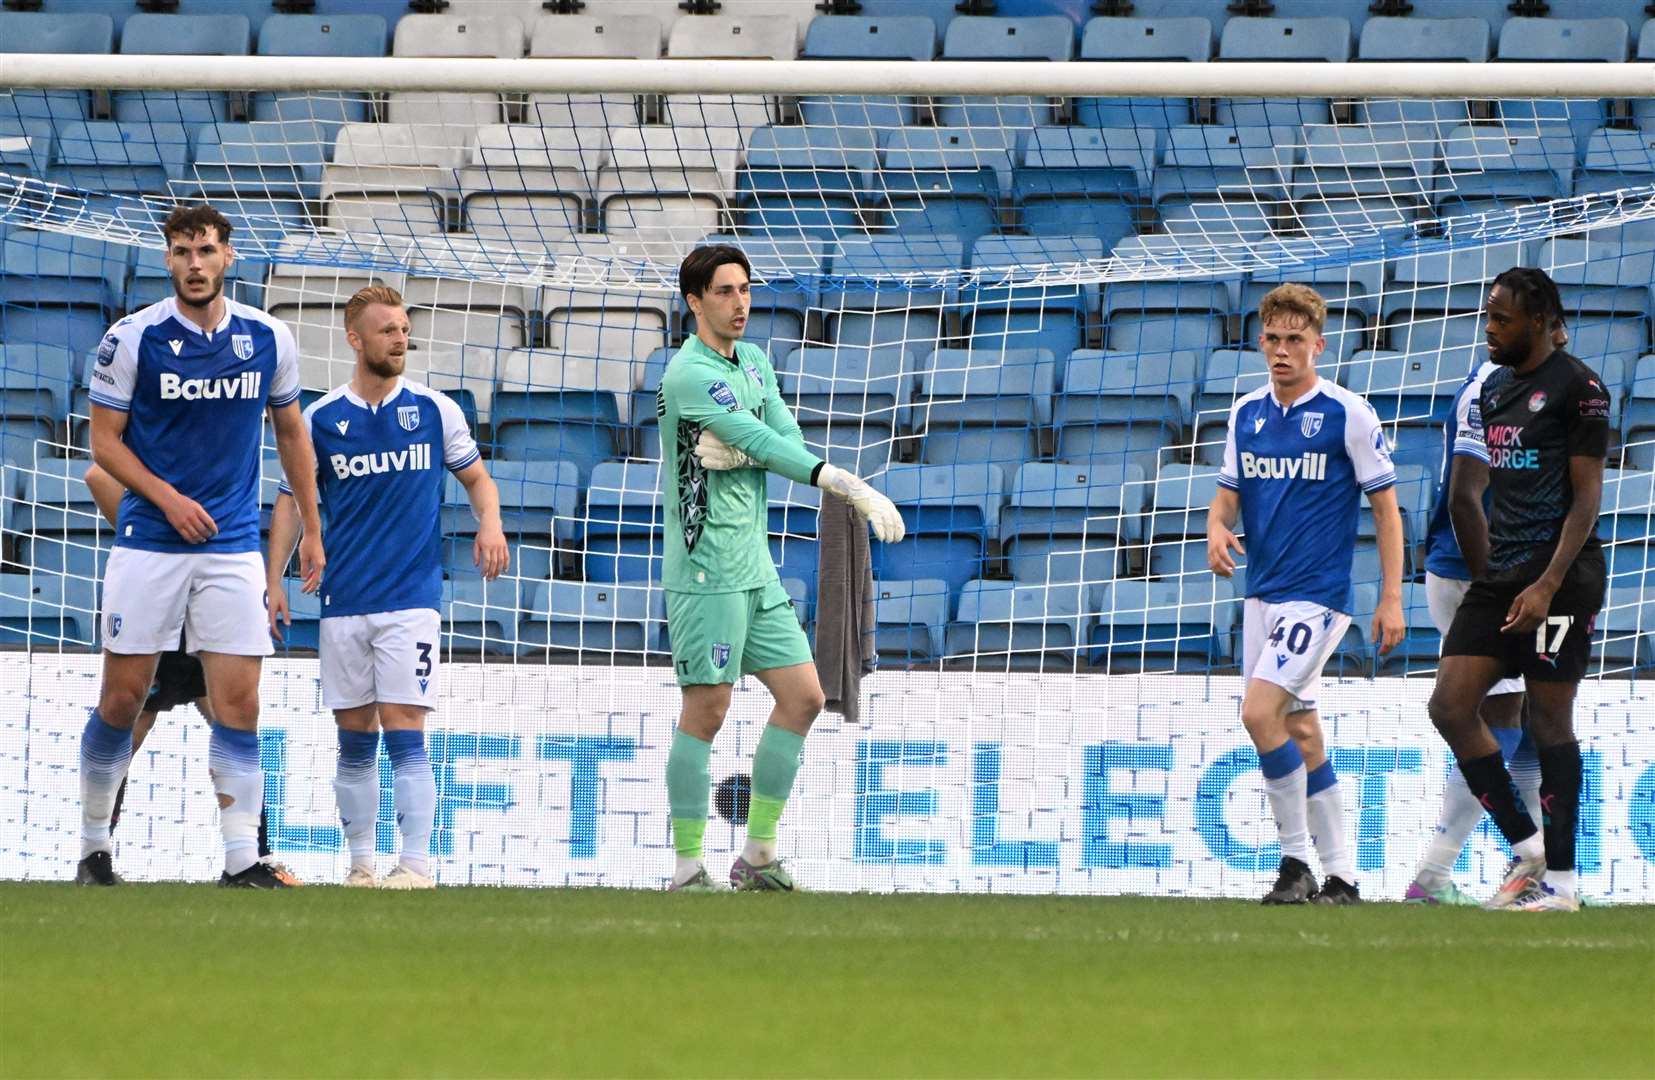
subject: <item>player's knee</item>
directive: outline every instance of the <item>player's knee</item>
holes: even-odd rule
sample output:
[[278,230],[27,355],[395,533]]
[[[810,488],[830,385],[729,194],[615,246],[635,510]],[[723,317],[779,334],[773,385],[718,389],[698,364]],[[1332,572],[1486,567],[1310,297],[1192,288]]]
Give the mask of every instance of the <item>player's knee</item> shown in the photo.
[[812,723],[825,707],[826,701],[825,695],[819,686],[814,686],[799,694],[790,702],[794,719],[807,726]]
[[214,722],[234,728],[249,729],[256,725],[259,714],[259,701],[256,687],[249,691],[235,690],[215,695],[212,710],[214,714]]
[[1470,719],[1474,718],[1474,711],[1466,708],[1449,694],[1445,694],[1439,686],[1432,694],[1427,707],[1428,716],[1436,730],[1446,737],[1461,730]]
[[100,694],[99,713],[104,722],[115,728],[128,729],[134,727],[142,711],[142,707],[147,697],[147,692],[139,693],[128,687],[105,684]]

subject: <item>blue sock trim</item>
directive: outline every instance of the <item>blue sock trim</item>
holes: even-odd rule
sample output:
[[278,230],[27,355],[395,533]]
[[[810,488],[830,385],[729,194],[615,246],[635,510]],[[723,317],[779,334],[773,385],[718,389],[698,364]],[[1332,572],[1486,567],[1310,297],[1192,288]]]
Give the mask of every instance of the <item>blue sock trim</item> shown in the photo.
[[370,767],[375,763],[379,745],[379,731],[363,732],[340,728],[338,732],[339,764],[347,769],[357,769]]
[[1278,779],[1288,775],[1303,765],[1302,754],[1294,741],[1290,737],[1285,743],[1273,750],[1259,754],[1260,768],[1266,780]]
[[1307,797],[1315,795],[1322,791],[1332,787],[1337,783],[1337,778],[1330,758],[1316,769],[1307,774]]
[[1520,728],[1491,728],[1491,733],[1499,746],[1503,760],[1509,763],[1516,753],[1518,748],[1525,736],[1525,732]]
[[394,770],[411,765],[416,765],[427,761],[424,732],[420,730],[388,730],[384,732],[385,746]]
[[132,736],[131,729],[124,730],[113,727],[103,720],[98,710],[94,708],[90,712],[83,733],[81,748],[82,768],[93,778],[104,779],[119,774],[130,760]]
[[260,770],[260,755],[258,732],[234,729],[218,724],[212,724],[209,745],[209,764],[213,768],[235,772],[254,772]]

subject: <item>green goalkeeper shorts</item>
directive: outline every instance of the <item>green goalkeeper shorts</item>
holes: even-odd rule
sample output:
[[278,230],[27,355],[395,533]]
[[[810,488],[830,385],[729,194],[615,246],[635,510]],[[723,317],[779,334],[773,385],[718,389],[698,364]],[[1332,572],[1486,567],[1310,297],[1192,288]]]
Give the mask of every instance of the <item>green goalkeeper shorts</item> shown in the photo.
[[668,591],[666,597],[668,627],[677,682],[680,686],[735,683],[741,675],[812,662],[810,646],[785,590],[778,581],[761,588],[732,593],[698,594]]

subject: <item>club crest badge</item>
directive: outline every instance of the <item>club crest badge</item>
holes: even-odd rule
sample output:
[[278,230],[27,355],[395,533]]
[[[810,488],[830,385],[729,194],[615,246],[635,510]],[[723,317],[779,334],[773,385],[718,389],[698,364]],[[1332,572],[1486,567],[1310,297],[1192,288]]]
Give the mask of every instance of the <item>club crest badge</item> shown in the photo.
[[1301,432],[1304,438],[1309,439],[1317,435],[1322,428],[1324,420],[1324,414],[1319,412],[1307,412],[1301,416]]
[[398,406],[398,423],[403,430],[411,432],[417,429],[420,424],[420,411],[417,405]]
[[118,637],[123,624],[122,616],[118,614],[111,614],[107,616],[108,635],[111,639]]
[[1548,401],[1545,391],[1535,391],[1528,400],[1528,410],[1532,413],[1537,413],[1543,409]]
[[711,658],[715,667],[722,669],[726,666],[730,658],[731,650],[730,643],[716,642],[711,645]]
[[251,335],[241,334],[232,334],[231,342],[233,353],[239,360],[246,361],[252,359],[254,352],[254,345]]

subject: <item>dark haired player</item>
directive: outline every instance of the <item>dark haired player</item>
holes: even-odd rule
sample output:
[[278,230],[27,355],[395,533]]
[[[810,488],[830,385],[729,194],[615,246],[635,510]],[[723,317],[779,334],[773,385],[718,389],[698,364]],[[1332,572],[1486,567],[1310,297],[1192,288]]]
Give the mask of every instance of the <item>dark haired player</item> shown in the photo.
[[[1489,455],[1488,572],[1470,585],[1445,639],[1438,679],[1430,704],[1431,718],[1457,757],[1468,787],[1488,811],[1516,854],[1500,889],[1485,907],[1542,911],[1578,911],[1574,857],[1583,761],[1571,722],[1574,698],[1587,667],[1595,618],[1602,606],[1608,573],[1596,531],[1608,437],[1609,398],[1598,375],[1551,342],[1553,328],[1563,317],[1558,289],[1548,276],[1534,268],[1513,268],[1495,278],[1485,304],[1485,333],[1495,371],[1485,379],[1480,398],[1478,431]],[[1540,762],[1541,828],[1527,816],[1491,731],[1478,715],[1485,696],[1498,681],[1518,674],[1526,680],[1530,728]]]

